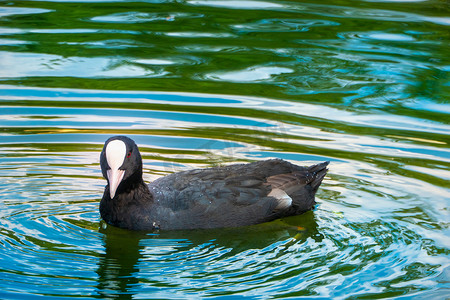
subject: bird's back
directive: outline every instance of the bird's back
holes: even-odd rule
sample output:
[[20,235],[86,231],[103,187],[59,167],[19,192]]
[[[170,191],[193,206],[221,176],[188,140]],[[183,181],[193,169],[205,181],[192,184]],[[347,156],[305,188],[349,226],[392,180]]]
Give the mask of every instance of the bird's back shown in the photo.
[[314,196],[327,171],[328,162],[308,167],[301,167],[279,159],[274,159],[246,164],[241,164],[205,169],[199,169],[176,173],[163,177],[149,184],[149,189],[154,199],[152,211],[153,217],[161,228],[174,229],[207,228],[244,226],[269,221],[283,216],[299,214],[311,209],[314,205]]

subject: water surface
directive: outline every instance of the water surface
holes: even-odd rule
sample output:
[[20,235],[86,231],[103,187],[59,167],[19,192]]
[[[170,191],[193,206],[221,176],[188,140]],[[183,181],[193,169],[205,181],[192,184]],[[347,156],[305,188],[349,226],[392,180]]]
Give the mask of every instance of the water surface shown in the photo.
[[[450,8],[444,1],[159,1],[105,1],[57,0],[49,1],[0,1],[0,299],[59,298],[185,299],[211,297],[357,299],[393,298],[408,299],[445,299],[450,294],[449,273],[450,137],[449,114]],[[172,172],[277,157],[302,165],[331,160],[330,171],[318,192],[316,209],[306,214],[248,228],[173,232],[131,232],[108,226],[99,219],[98,204],[106,181],[100,177],[99,154],[106,138],[119,134],[131,136],[140,146],[144,161],[144,180],[150,181]]]

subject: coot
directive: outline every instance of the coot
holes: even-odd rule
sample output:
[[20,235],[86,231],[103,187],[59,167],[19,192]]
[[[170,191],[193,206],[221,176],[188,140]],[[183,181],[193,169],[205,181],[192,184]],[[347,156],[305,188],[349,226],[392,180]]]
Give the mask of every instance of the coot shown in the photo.
[[103,197],[100,203],[100,214],[104,221],[111,225],[132,230],[165,230],[234,227],[250,225],[269,221],[282,217],[300,214],[312,209],[315,203],[314,196],[326,173],[329,161],[307,167],[298,166],[280,159],[273,159],[249,163],[179,172],[158,179],[148,185],[144,183],[142,176],[142,159],[137,146],[133,140],[124,136],[113,136],[106,141],[100,157],[100,163],[103,175],[107,181]]

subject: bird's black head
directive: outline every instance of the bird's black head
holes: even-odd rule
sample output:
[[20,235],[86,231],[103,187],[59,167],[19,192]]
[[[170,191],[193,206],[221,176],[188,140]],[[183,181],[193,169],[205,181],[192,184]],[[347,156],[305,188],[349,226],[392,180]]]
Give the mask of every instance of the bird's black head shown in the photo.
[[109,193],[112,200],[117,193],[132,188],[138,183],[142,182],[142,159],[138,147],[132,139],[124,136],[115,136],[110,138],[106,141],[100,156],[100,163],[103,176],[108,181]]

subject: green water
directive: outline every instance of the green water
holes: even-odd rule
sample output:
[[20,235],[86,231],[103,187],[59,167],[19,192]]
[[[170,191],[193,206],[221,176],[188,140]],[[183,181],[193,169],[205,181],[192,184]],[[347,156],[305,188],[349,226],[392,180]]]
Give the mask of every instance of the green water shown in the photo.
[[[450,295],[450,242],[449,234],[450,175],[449,76],[450,8],[447,1],[146,1],[0,1],[0,299],[79,298],[129,299],[270,298],[367,299],[447,299]],[[144,178],[147,182],[176,171],[277,157],[305,165],[330,159],[330,170],[318,192],[316,209],[306,214],[248,228],[199,231],[131,232],[105,225],[99,218],[98,205],[106,181],[100,177],[99,154],[106,138],[119,134],[131,136],[140,146],[144,161]]]

